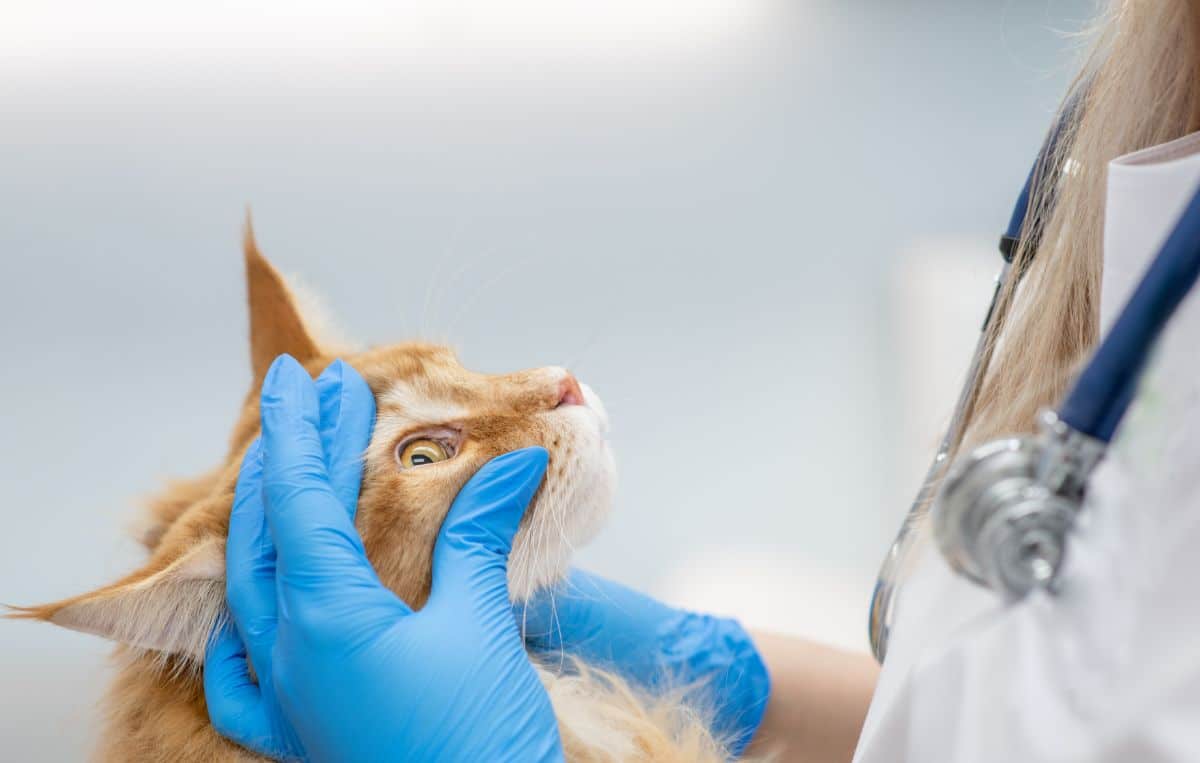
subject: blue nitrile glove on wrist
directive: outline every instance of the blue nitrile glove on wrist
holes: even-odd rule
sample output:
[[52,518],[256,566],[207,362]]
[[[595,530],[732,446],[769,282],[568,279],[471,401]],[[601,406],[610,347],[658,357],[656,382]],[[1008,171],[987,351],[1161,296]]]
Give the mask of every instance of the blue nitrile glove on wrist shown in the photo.
[[771,687],[767,670],[747,631],[736,621],[675,609],[622,585],[575,569],[564,583],[514,608],[529,645],[537,651],[556,652],[561,650],[608,669],[646,687],[698,685],[701,698],[712,706],[714,732],[730,742],[731,752],[740,755],[761,723]]
[[[375,415],[373,397],[360,375],[339,360],[315,382],[290,356],[277,359],[264,381],[262,396],[263,436],[246,453],[238,483],[227,543],[227,592],[234,625],[218,630],[205,658],[205,692],[212,723],[223,735],[255,751],[280,759],[356,761],[413,760],[464,761],[561,761],[563,757],[556,719],[548,698],[526,654],[509,602],[506,570],[513,534],[546,469],[547,452],[539,447],[516,451],[490,461],[460,491],[443,525],[434,552],[432,592],[426,607],[416,613],[377,580],[353,523],[365,450]],[[248,673],[247,652],[258,680]]]

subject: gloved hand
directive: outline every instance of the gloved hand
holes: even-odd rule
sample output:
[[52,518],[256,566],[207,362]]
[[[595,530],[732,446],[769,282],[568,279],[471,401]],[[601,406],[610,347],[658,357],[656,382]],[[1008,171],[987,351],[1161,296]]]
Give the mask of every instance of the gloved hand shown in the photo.
[[666,684],[676,687],[697,686],[714,711],[714,731],[731,741],[731,751],[740,755],[761,723],[771,685],[766,668],[750,637],[737,621],[678,610],[620,584],[575,569],[565,582],[514,608],[529,645],[538,651],[563,651],[614,671],[635,683],[652,688]]
[[[426,607],[416,613],[381,584],[366,557],[353,521],[361,473],[361,458],[374,418],[374,401],[363,379],[347,365],[337,361],[314,383],[294,359],[283,355],[271,366],[262,390],[263,435],[244,458],[231,518],[227,548],[227,594],[236,629],[225,626],[214,637],[205,661],[205,690],[210,716],[217,731],[249,748],[276,758],[315,760],[561,761],[563,756],[555,714],[524,649],[509,603],[506,568],[513,535],[547,465],[547,452],[539,447],[516,451],[490,461],[460,491],[442,527],[434,553],[432,592]],[[247,673],[247,651],[259,681]]]

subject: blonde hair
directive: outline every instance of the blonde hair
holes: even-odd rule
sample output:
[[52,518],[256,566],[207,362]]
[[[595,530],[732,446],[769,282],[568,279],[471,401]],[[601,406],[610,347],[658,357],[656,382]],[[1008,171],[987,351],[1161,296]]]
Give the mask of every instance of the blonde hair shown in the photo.
[[1200,128],[1200,38],[1196,0],[1113,0],[1091,29],[1092,40],[1082,67],[1058,115],[1062,130],[1055,149],[1047,155],[1014,262],[1014,270],[1028,269],[1019,290],[1012,278],[1000,298],[1013,306],[1008,326],[993,326],[988,341],[995,354],[990,371],[978,386],[975,406],[968,422],[965,440],[973,444],[996,436],[1031,431],[1038,409],[1058,403],[1077,368],[1097,341],[1104,212],[1108,163],[1117,156],[1181,137]]

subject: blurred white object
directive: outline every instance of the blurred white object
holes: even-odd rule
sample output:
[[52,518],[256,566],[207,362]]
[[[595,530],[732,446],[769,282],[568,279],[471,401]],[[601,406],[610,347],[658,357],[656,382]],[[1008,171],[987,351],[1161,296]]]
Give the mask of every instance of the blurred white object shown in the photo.
[[[896,399],[904,402],[896,407],[901,417],[899,435],[905,446],[898,451],[900,477],[895,488],[899,496],[914,495],[945,428],[977,340],[1002,260],[994,241],[979,237],[943,236],[919,240],[902,250],[890,278],[892,340],[900,362]],[[903,497],[893,509],[897,528],[908,507]]]
[[[868,608],[868,636],[872,652],[879,661],[885,660],[890,632],[896,617],[897,600],[911,571],[915,553],[929,501],[956,441],[960,438],[969,416],[975,388],[987,372],[992,352],[986,341],[984,325],[975,332],[975,346],[965,373],[960,373],[960,391],[955,397],[956,402],[933,456],[880,568]],[[906,301],[911,303],[911,309],[920,317],[920,308],[941,302],[929,286],[944,288],[946,295],[973,291],[967,283],[957,284],[961,289],[955,290],[953,281],[965,271],[959,263],[962,255],[954,251],[967,246],[949,246],[949,262],[939,262],[947,256],[944,249],[931,247],[927,253],[902,260],[909,265],[902,284],[919,283],[915,294],[901,293],[900,305],[902,315],[908,316]],[[922,390],[933,381],[928,378],[928,361],[948,356],[927,353],[931,335],[939,332],[924,330],[919,323],[910,326],[902,320],[897,323],[903,329],[916,356],[905,356],[918,377],[925,376],[925,384],[917,384],[915,389]],[[1011,267],[1004,261],[995,282],[985,313],[989,322],[1002,322],[1007,308],[997,302],[1006,282],[1012,275]],[[945,326],[945,321],[932,321],[933,326]],[[938,269],[926,273],[930,262]],[[908,404],[900,406],[901,410],[910,410]]]
[[[899,497],[913,494],[943,429],[974,347],[1001,258],[993,245],[977,237],[932,237],[918,241],[901,251],[889,279],[889,333],[899,372],[895,398],[903,401],[899,442],[913,444],[899,450],[898,483],[892,492]],[[867,600],[851,572],[793,553],[765,551],[760,547],[699,550],[682,560],[654,591],[667,600],[692,609],[734,615],[752,628],[802,636],[860,652],[866,647]],[[884,520],[898,527],[908,505],[899,498]],[[779,606],[780,601],[798,602],[795,606]]]
[[121,54],[136,51],[220,50],[225,52],[274,50],[312,53],[316,51],[393,52],[400,48],[438,54],[477,53],[479,48],[516,50],[539,49],[577,50],[582,47],[608,50],[611,55],[636,51],[650,53],[727,38],[746,23],[763,16],[770,5],[762,0],[607,0],[601,3],[572,0],[511,0],[502,4],[480,0],[445,0],[435,3],[413,1],[351,0],[335,3],[324,0],[261,0],[251,3],[162,4],[148,0],[118,0],[100,6],[83,0],[53,0],[32,4],[9,4],[0,27],[0,50],[28,55],[67,54],[79,48]]
[[698,553],[685,559],[653,591],[665,600],[692,610],[734,616],[749,628],[806,637],[855,651],[865,650],[865,605],[853,575],[848,571],[822,565],[814,560],[747,547]]

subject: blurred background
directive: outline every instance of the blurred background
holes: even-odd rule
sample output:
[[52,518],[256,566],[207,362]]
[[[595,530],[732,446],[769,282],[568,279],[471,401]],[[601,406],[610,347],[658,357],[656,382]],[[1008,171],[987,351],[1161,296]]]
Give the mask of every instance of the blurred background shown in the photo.
[[[252,204],[261,247],[280,267],[323,295],[345,334],[367,343],[422,337],[454,343],[469,368],[499,372],[549,364],[568,365],[603,396],[612,415],[621,486],[611,523],[580,563],[677,603],[737,615],[749,623],[865,649],[866,604],[878,565],[905,511],[954,398],[999,262],[993,246],[1067,80],[1092,3],[1081,0],[604,0],[270,1],[194,3],[0,0],[0,325],[6,361],[0,369],[4,532],[0,534],[0,602],[38,603],[89,590],[134,568],[142,553],[126,533],[142,497],[171,476],[192,475],[216,463],[249,380],[239,237],[245,207]],[[106,642],[44,625],[0,621],[0,735],[12,760],[82,760],[97,727],[94,706],[108,678]]]

